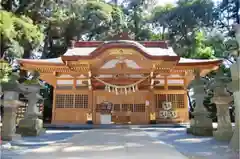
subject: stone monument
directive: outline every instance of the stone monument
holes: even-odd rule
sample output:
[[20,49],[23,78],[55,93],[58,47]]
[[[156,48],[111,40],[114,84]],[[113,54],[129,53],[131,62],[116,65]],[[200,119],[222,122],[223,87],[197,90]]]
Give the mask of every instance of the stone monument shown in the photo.
[[211,100],[211,102],[215,103],[217,108],[217,113],[218,125],[217,130],[213,132],[213,136],[218,140],[223,141],[229,141],[231,138],[233,134],[231,121],[229,113],[229,104],[233,101],[233,97],[230,94],[226,89],[226,84],[231,80],[224,76],[223,72],[220,70],[219,70],[216,75],[211,86],[213,88],[214,92],[214,96]]
[[42,98],[39,94],[40,88],[41,88],[40,84],[21,84],[20,88],[26,92],[28,92],[24,94],[28,101],[28,105],[27,110],[24,117],[19,123],[18,127],[17,132],[23,136],[38,136],[43,129],[43,120],[38,118],[40,115],[39,111],[37,107],[37,103],[39,99],[43,99]]
[[240,56],[239,58],[240,52],[240,24],[238,24],[235,26],[236,34],[236,39],[238,43],[237,58],[236,63],[235,63],[230,67],[231,71],[232,81],[232,85],[231,87],[234,93],[234,97],[235,111],[235,126],[234,133],[231,139],[230,143],[230,147],[234,150],[239,151],[239,122],[240,118],[239,114],[240,108]]
[[209,118],[209,113],[206,109],[203,104],[204,99],[206,95],[205,88],[206,80],[202,79],[200,76],[200,72],[199,70],[195,70],[195,79],[196,80],[192,81],[191,85],[194,91],[194,97],[196,102],[196,106],[193,113],[194,117],[191,121],[191,123],[190,128],[187,129],[187,133],[190,133],[197,136],[212,136],[213,127],[212,126],[212,119]]

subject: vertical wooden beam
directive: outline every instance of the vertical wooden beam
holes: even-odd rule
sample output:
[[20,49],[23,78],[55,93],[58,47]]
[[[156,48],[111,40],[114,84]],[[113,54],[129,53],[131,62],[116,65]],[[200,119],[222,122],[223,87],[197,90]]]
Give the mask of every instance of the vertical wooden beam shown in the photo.
[[92,98],[92,109],[93,115],[92,113],[93,117],[92,115],[93,119],[93,123],[96,124],[97,123],[97,119],[96,108],[96,94],[94,90],[93,89],[91,90],[92,94],[91,92]]
[[92,90],[92,81],[91,80],[92,74],[90,70],[88,73],[88,86],[89,90]]
[[167,90],[168,90],[168,80],[167,76],[164,76],[164,89]]
[[55,116],[56,102],[56,88],[54,88],[53,93],[53,97],[52,110],[52,118],[51,123],[54,123],[55,121]]
[[76,89],[77,84],[77,80],[75,76],[74,78],[73,85],[73,89]]

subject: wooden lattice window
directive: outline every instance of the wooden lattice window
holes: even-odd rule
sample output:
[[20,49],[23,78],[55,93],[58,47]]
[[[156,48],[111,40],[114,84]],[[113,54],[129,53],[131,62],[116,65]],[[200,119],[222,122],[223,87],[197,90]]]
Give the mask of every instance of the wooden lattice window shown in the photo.
[[176,108],[184,108],[185,107],[184,102],[184,94],[176,94],[174,98],[175,103],[174,103]]
[[125,112],[129,111],[133,112],[133,104],[122,104],[122,111]]
[[56,108],[87,108],[88,106],[88,95],[82,95],[66,94],[57,94],[56,97]]
[[162,107],[162,103],[167,100],[166,95],[164,94],[157,94],[155,95],[156,103],[156,108],[161,109]]
[[129,108],[128,108],[132,113],[134,109],[134,104],[129,104]]
[[64,107],[67,108],[74,108],[74,95],[72,94],[66,94],[65,97],[65,102]]
[[182,108],[186,107],[184,105],[184,94],[166,94],[168,95],[164,94],[157,94],[155,95],[156,103],[156,108],[161,109],[162,109],[162,103],[166,101],[170,102],[172,103],[172,107],[175,108]]
[[127,112],[128,110],[128,105],[130,104],[122,104],[122,110],[123,112]]
[[134,112],[145,112],[145,104],[134,104]]
[[75,95],[75,108],[88,108],[88,95],[78,94],[79,95]]
[[116,111],[120,111],[121,109],[120,104],[114,104],[114,106],[113,110]]
[[64,108],[65,104],[65,94],[57,94],[56,97],[56,108]]

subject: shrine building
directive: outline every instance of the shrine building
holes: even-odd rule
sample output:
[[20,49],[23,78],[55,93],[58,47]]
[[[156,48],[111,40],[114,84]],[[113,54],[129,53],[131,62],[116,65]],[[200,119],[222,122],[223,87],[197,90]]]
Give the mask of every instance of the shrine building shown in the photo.
[[58,58],[46,59],[22,59],[18,60],[22,69],[30,71],[37,70],[40,74],[40,79],[45,81],[54,87],[54,91],[52,107],[52,123],[57,124],[71,123],[78,124],[92,123],[97,124],[147,124],[151,122],[158,123],[183,123],[189,120],[189,111],[188,104],[187,87],[194,78],[194,70],[200,71],[200,75],[204,76],[211,71],[217,69],[222,61],[217,59],[206,60],[196,59],[188,59],[179,57],[165,41],[144,41],[117,40],[113,41],[84,41],[74,42],[72,47],[68,49],[64,55]]

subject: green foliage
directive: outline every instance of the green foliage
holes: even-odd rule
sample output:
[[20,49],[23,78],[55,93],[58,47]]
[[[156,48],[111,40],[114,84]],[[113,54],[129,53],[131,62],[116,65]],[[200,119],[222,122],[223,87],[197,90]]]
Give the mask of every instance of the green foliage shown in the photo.
[[10,74],[11,76],[12,69],[10,65],[9,66],[8,62],[1,59],[0,60],[0,83],[7,82],[8,82],[9,78]]
[[34,84],[39,84],[39,80],[35,79],[31,79],[33,80],[25,80],[24,83],[25,84],[29,85]]
[[207,45],[212,47],[214,51],[214,55],[217,57],[225,58],[229,56],[231,54],[237,50],[237,48],[238,48],[236,39],[231,37],[226,37],[224,36],[220,33],[214,33],[207,36],[207,42],[206,40]]
[[169,38],[170,42],[175,50],[179,55],[187,57],[191,57],[192,49],[191,47],[193,47],[195,42],[195,33],[202,28],[212,26],[213,22],[213,16],[212,16],[214,12],[213,7],[213,2],[209,0],[178,0],[176,6],[168,5],[161,7],[156,7],[154,11],[153,21],[159,27],[167,28],[169,34]]
[[3,46],[5,48],[4,52],[6,52],[8,57],[9,56],[20,57],[23,53],[23,49],[26,45],[30,45],[32,49],[33,48],[34,48],[40,44],[40,43],[43,39],[43,34],[42,34],[37,26],[33,24],[32,20],[25,16],[21,16],[19,17],[9,12],[1,10],[0,12],[0,16],[2,17],[0,20],[0,27],[2,40]]
[[211,46],[207,46],[206,43],[206,38],[204,34],[202,33],[204,32],[197,32],[195,38],[195,44],[194,49],[192,54],[194,58],[207,59],[214,58],[214,51]]

